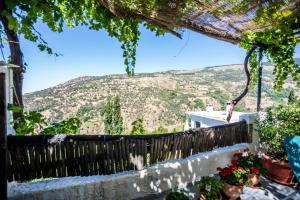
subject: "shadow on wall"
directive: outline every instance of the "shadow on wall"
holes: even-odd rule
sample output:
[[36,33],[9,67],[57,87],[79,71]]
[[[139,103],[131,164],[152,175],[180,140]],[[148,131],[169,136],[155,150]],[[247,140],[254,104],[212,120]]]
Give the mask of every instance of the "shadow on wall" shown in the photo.
[[[101,175],[82,177],[68,177],[33,183],[10,183],[8,192],[10,200],[20,199],[27,200],[32,200],[41,199],[45,200],[64,199],[98,199],[113,200],[117,199],[121,200],[136,199],[158,199],[174,188],[182,189],[186,191],[191,198],[197,197],[197,192],[193,191],[189,186],[196,181],[202,176],[207,176],[211,174],[215,174],[217,166],[224,167],[230,163],[233,154],[246,148],[249,144],[239,144],[228,147],[220,148],[208,152],[195,154],[184,159],[175,160],[162,162],[138,171],[131,171],[108,175]],[[142,156],[135,156],[131,155],[131,161],[139,170],[142,165],[143,161]]]
[[[148,195],[149,199],[159,196],[165,195],[166,191],[169,191],[175,188],[186,191],[191,198],[196,198],[198,194],[189,186],[202,177],[215,174],[217,166],[224,167],[230,163],[233,154],[237,151],[242,151],[243,147],[239,149],[221,148],[205,153],[200,153],[189,157],[185,159],[164,162],[137,172],[136,177],[131,180],[127,180],[124,184],[126,187],[126,191],[120,191],[114,194],[114,198],[122,198],[123,195],[127,195],[139,199],[145,199]],[[138,167],[142,165],[142,157],[132,157],[132,163]],[[132,196],[135,192],[136,194]]]

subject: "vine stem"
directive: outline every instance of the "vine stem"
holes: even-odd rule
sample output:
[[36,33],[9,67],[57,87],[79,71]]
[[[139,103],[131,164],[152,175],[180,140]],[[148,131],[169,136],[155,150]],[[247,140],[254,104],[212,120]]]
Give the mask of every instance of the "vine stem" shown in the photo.
[[248,92],[250,84],[250,73],[248,67],[249,60],[254,51],[256,50],[258,46],[257,45],[253,45],[249,51],[248,51],[244,61],[244,69],[246,76],[246,85],[243,91],[239,96],[234,99],[230,101],[230,107],[226,115],[226,121],[229,123],[232,116],[232,113],[234,108],[237,104]]

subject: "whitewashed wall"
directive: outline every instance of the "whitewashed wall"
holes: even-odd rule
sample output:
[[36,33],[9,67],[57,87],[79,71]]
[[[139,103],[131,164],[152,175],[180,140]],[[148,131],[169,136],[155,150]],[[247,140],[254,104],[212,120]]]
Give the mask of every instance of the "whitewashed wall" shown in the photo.
[[85,199],[110,200],[148,199],[147,197],[160,194],[173,188],[186,188],[188,184],[193,182],[202,176],[207,176],[210,174],[215,174],[218,166],[223,167],[231,162],[233,154],[238,151],[241,151],[249,145],[247,144],[239,144],[230,147],[220,148],[209,152],[196,154],[185,159],[164,162],[150,167],[140,171],[133,171],[111,175],[103,176],[77,177],[69,177],[33,183],[9,183],[8,196],[8,200],[56,200],[60,199],[68,200]]

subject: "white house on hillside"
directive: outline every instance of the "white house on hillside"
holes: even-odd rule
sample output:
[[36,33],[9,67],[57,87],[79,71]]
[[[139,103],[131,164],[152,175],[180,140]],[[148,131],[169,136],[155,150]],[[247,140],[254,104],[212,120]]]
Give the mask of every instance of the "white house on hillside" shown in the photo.
[[[224,111],[216,111],[208,110],[210,111],[190,112],[186,112],[185,114],[186,118],[185,127],[184,129],[187,130],[195,128],[216,126],[227,124],[226,117],[226,112]],[[250,121],[249,116],[254,116],[252,115],[256,113],[235,112],[233,112],[230,122],[231,123],[232,123],[244,120],[248,121],[249,119]]]

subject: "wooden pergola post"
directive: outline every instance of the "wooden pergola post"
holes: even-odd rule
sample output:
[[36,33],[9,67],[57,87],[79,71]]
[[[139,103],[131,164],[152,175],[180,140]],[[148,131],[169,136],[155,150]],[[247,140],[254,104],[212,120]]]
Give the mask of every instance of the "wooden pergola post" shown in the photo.
[[6,113],[6,78],[5,80],[6,74],[4,73],[0,73],[0,199],[2,200],[6,200],[7,198],[7,142]]

